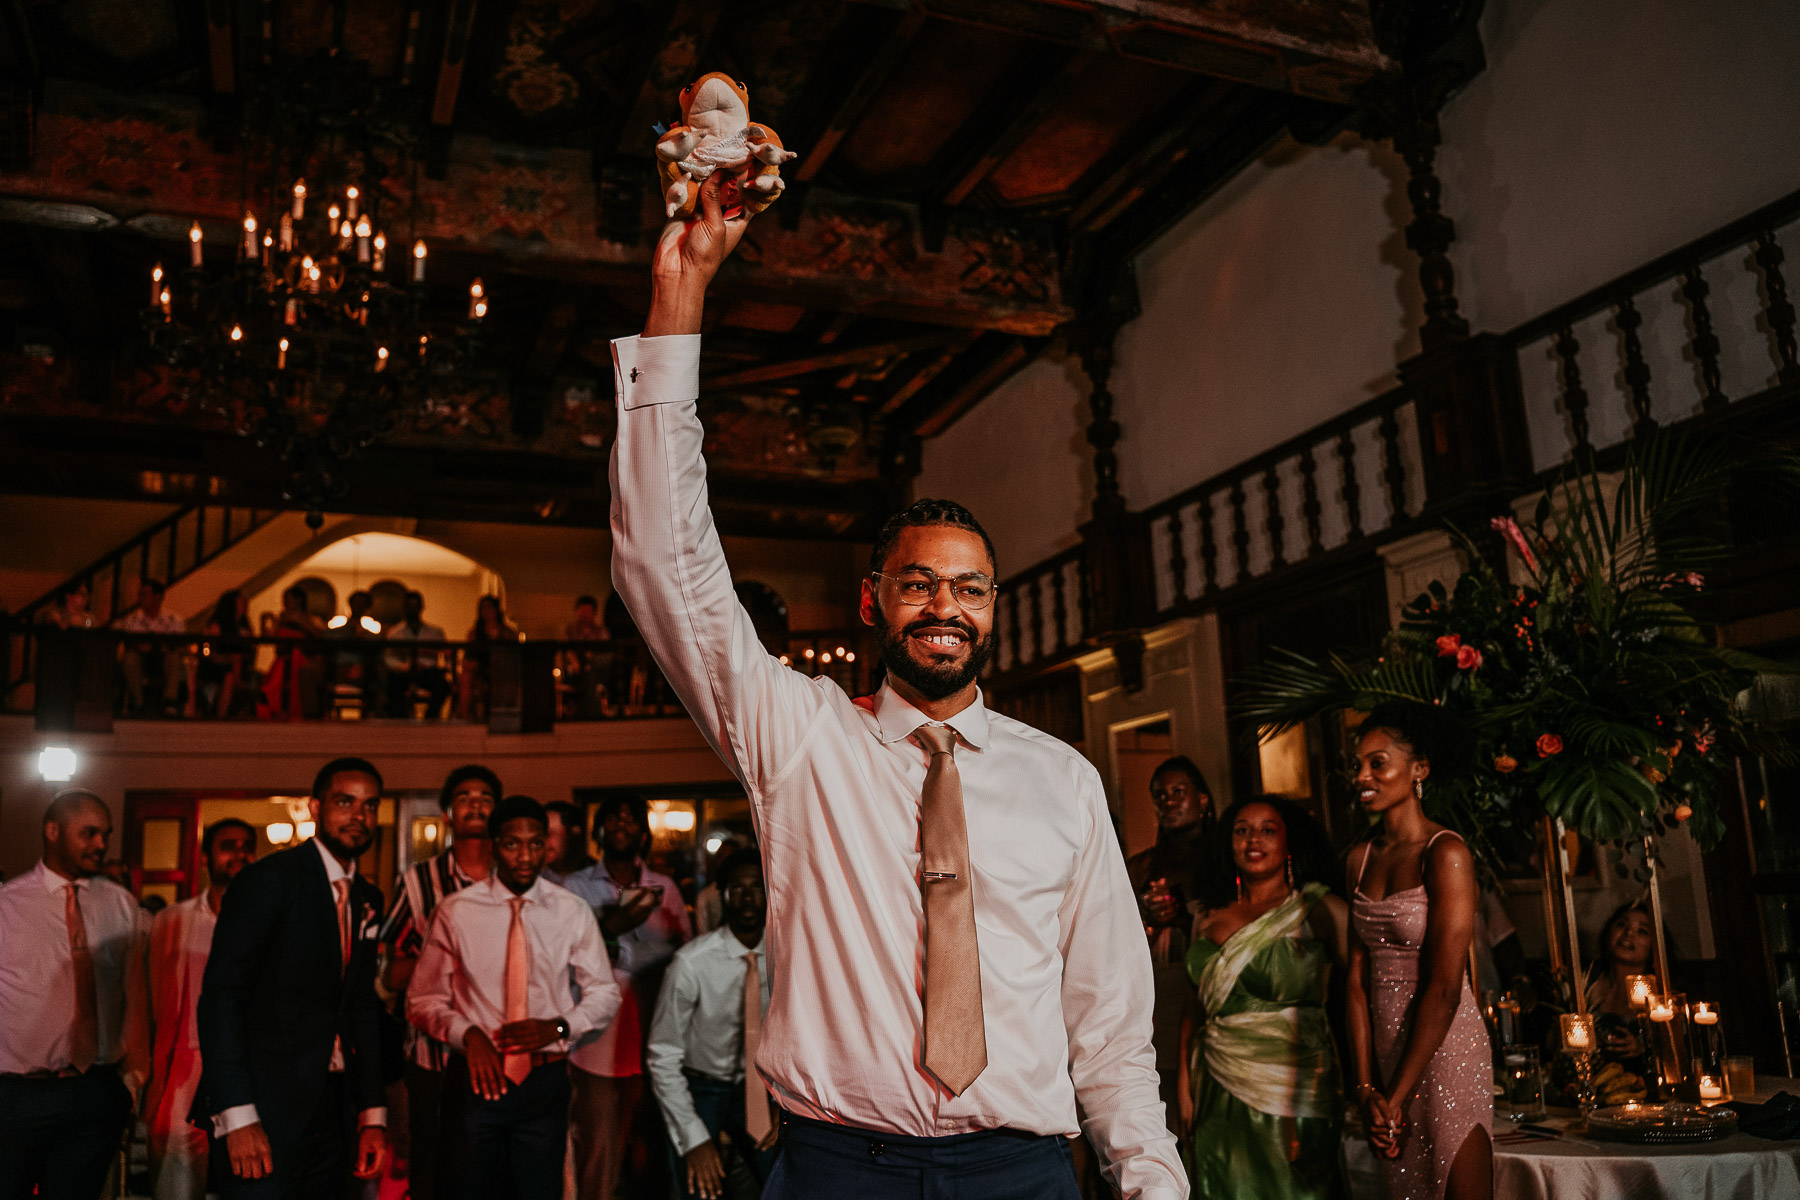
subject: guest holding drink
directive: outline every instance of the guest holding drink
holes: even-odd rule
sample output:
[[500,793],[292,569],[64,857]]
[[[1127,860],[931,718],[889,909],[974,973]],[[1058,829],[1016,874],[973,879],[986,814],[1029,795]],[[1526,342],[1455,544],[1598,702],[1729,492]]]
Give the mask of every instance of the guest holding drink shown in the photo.
[[1471,853],[1458,835],[1424,815],[1426,793],[1457,775],[1464,738],[1441,710],[1414,702],[1393,701],[1376,706],[1358,731],[1354,792],[1365,810],[1380,821],[1372,837],[1349,853],[1353,925],[1345,997],[1357,1103],[1393,1200],[1485,1200],[1493,1195],[1491,1053],[1488,1035],[1466,975],[1479,891]]
[[1279,796],[1256,796],[1232,804],[1219,824],[1187,962],[1203,1017],[1190,1051],[1197,1085],[1192,1130],[1192,1196],[1197,1200],[1321,1200],[1335,1192],[1342,1107],[1340,1080],[1325,1000],[1329,964],[1345,960],[1349,908],[1324,881],[1335,865],[1329,842],[1317,824],[1301,807]]

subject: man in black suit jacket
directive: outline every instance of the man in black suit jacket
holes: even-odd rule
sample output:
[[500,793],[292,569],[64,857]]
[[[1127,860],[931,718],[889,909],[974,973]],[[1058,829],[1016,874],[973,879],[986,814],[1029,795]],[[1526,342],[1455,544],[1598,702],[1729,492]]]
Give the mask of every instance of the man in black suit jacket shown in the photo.
[[[311,1200],[345,1195],[351,1174],[362,1180],[379,1176],[386,1157],[386,1111],[380,1063],[374,932],[384,904],[380,891],[355,874],[355,861],[374,841],[382,780],[367,760],[346,757],[327,764],[315,779],[310,804],[315,838],[253,863],[238,875],[221,906],[197,1009],[203,1076],[193,1113],[210,1115],[215,1135],[223,1139],[230,1164],[228,1196],[245,1200]],[[355,1162],[345,1161],[356,1129]]]

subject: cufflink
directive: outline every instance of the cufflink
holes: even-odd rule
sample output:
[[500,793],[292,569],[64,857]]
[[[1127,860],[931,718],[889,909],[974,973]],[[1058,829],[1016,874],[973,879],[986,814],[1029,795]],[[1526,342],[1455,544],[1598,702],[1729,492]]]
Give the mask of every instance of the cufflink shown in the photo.
[[930,880],[954,880],[958,878],[957,874],[952,872],[922,871],[923,879]]
[[630,381],[635,383],[639,376],[639,370],[634,367],[631,371],[629,377]]

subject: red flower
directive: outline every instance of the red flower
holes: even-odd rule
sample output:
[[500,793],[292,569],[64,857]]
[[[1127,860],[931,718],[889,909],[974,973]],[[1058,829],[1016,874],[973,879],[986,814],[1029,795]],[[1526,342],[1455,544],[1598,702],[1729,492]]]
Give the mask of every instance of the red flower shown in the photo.
[[1480,651],[1473,646],[1463,645],[1457,651],[1457,665],[1459,669],[1470,670],[1478,669],[1482,665],[1483,657]]
[[1460,636],[1455,634],[1440,635],[1436,640],[1437,653],[1439,657],[1447,657],[1458,656],[1461,645]]
[[1542,734],[1537,740],[1536,747],[1540,757],[1546,758],[1562,752],[1563,746],[1562,739],[1557,735],[1550,733]]
[[1517,769],[1517,760],[1508,755],[1503,754],[1496,757],[1493,764],[1496,771],[1500,773],[1510,773]]

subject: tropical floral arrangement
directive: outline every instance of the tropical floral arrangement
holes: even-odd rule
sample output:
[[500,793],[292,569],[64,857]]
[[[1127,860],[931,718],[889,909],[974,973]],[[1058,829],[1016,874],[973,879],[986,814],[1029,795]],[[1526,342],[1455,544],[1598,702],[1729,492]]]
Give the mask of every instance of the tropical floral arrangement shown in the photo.
[[1719,802],[1735,784],[1735,759],[1742,754],[1788,759],[1790,747],[1759,730],[1740,699],[1760,672],[1790,669],[1719,645],[1701,618],[1709,570],[1729,555],[1720,533],[1727,501],[1766,484],[1789,489],[1800,476],[1793,456],[1747,456],[1723,443],[1701,444],[1665,434],[1634,446],[1620,471],[1606,475],[1588,465],[1548,488],[1528,523],[1496,517],[1488,556],[1460,530],[1453,530],[1469,564],[1451,588],[1436,582],[1404,608],[1402,621],[1373,652],[1334,654],[1322,661],[1280,651],[1244,684],[1237,710],[1268,736],[1315,715],[1406,697],[1452,710],[1472,737],[1470,767],[1455,784],[1427,788],[1427,805],[1497,866],[1516,854],[1530,824],[1548,814],[1597,842],[1631,839],[1685,822],[1702,846],[1715,845],[1723,831]]

